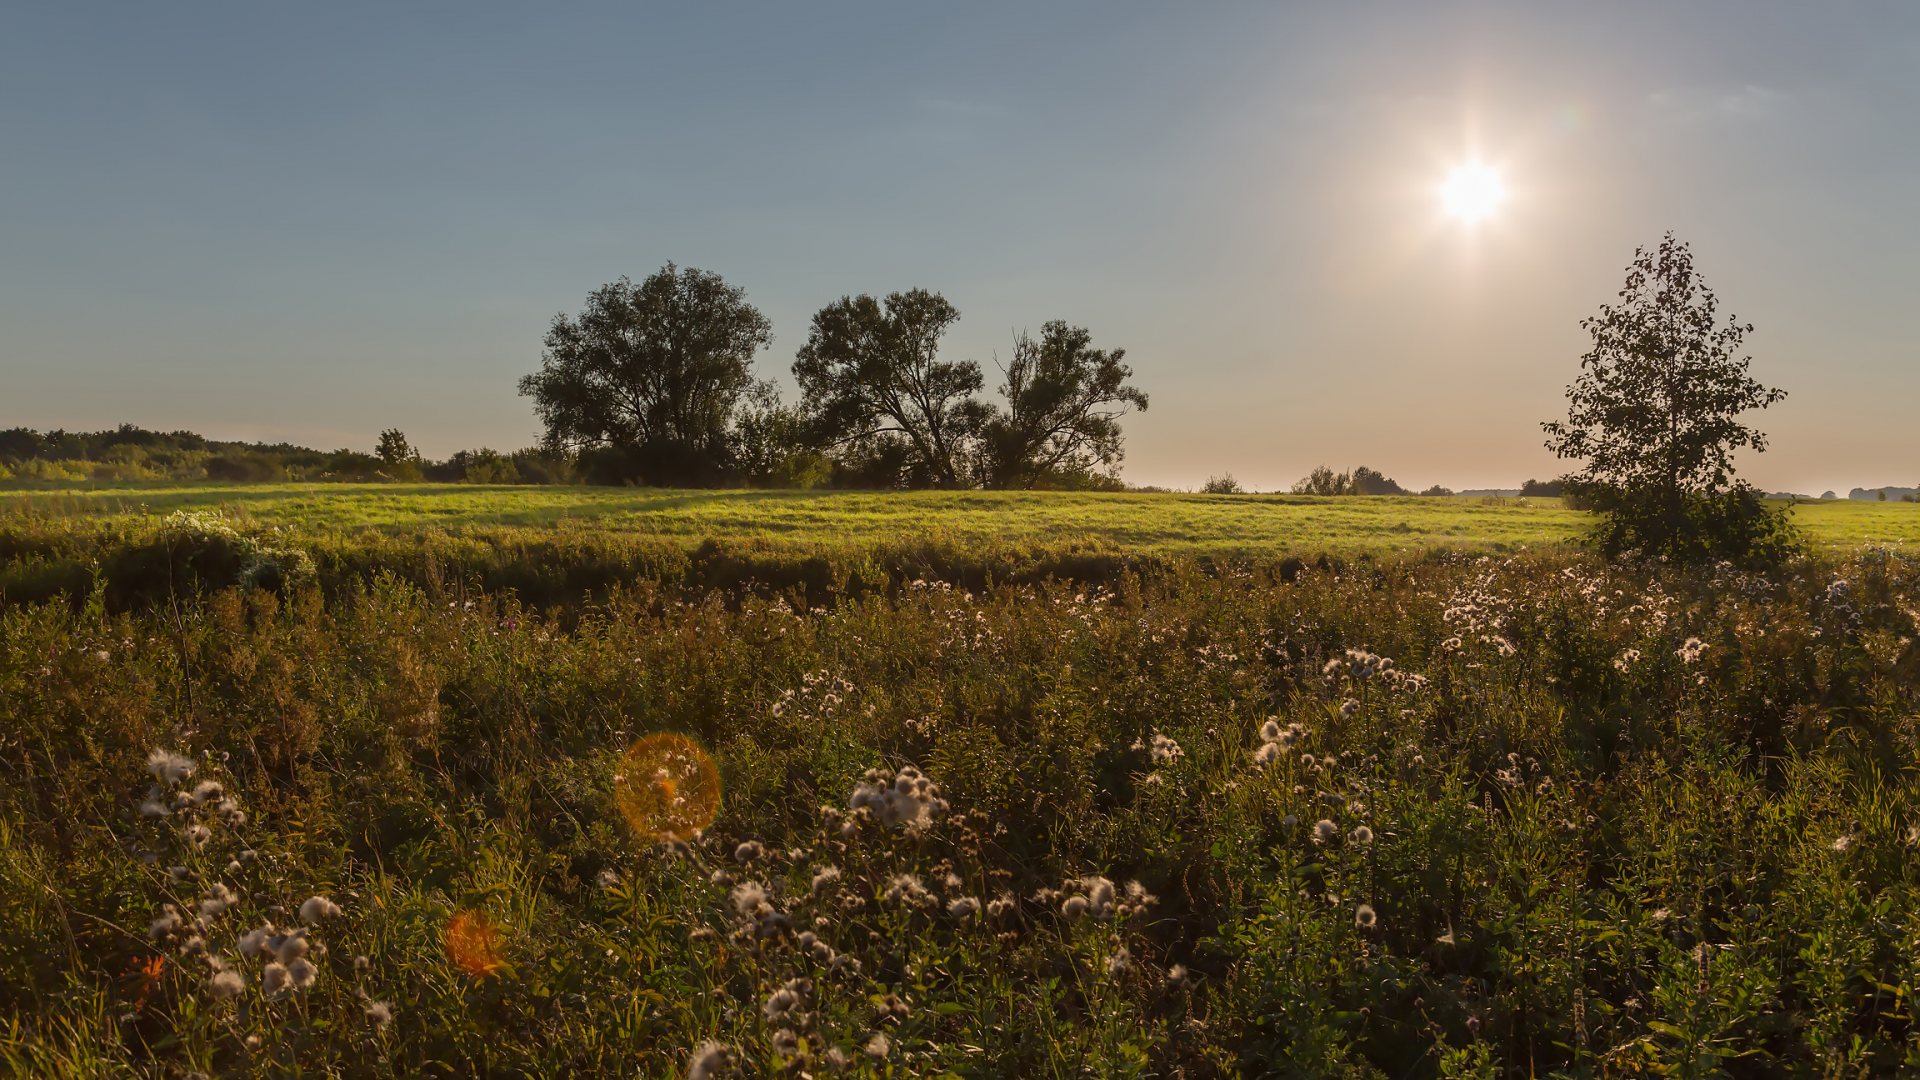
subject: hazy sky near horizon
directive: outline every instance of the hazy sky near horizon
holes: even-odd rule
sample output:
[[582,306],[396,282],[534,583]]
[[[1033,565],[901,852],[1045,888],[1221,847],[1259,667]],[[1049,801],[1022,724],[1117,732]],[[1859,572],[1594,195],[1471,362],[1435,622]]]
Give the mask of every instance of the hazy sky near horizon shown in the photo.
[[[515,381],[536,367],[546,326],[600,284],[675,262],[721,273],[773,320],[776,340],[759,369],[784,381],[814,310],[844,294],[930,287],[962,311],[943,353],[993,366],[1018,330],[1058,318],[1091,328],[1096,345],[1125,347],[1152,409],[1127,420],[1129,481],[1186,487],[1228,470],[1249,488],[1282,488],[1318,464],[1374,466],[1408,486],[1506,486],[1566,469],[1542,448],[1539,421],[1559,417],[1587,337],[1577,324],[1616,292],[1634,248],[1676,231],[1723,306],[1753,324],[1753,373],[1791,396],[1756,419],[1773,448],[1743,459],[1743,474],[1768,489],[1806,491],[1920,482],[1915,406],[1920,395],[1920,4],[1751,1],[1737,3],[959,4],[438,5],[16,4],[0,8],[0,425],[89,429],[122,424],[369,450],[380,428],[400,426],[432,457],[475,445],[526,446],[538,428]],[[1450,167],[1471,159],[1500,169],[1511,196],[1490,219],[1469,227],[1442,215],[1436,191]]]

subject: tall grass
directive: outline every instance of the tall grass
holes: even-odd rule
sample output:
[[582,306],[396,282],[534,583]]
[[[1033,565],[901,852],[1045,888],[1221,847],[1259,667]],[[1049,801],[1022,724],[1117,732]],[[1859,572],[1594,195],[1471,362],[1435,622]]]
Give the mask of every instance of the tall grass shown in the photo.
[[[20,1075],[683,1075],[702,1043],[749,1075],[1227,1076],[1876,1075],[1920,1068],[1914,1016],[1920,924],[1915,888],[1919,564],[1883,550],[1797,565],[1780,577],[1603,565],[1560,553],[1255,567],[1119,560],[1079,579],[965,571],[1022,558],[977,551],[964,566],[894,564],[864,589],[692,574],[673,562],[606,581],[550,612],[439,559],[437,575],[384,569],[408,541],[354,555],[313,548],[324,583],[166,594],[117,605],[97,575],[77,599],[0,607],[0,1060]],[[614,798],[623,751],[644,735],[670,730],[706,747],[725,782],[720,814],[693,844],[638,835]],[[313,985],[273,998],[240,938],[264,923],[311,926]],[[848,797],[913,766],[935,783],[927,819],[896,825]],[[177,785],[149,773],[153,748],[187,755],[198,771]],[[496,955],[447,943],[454,916],[495,934]],[[180,800],[207,779],[246,816]],[[191,915],[218,883],[237,897],[198,929]],[[211,956],[245,979],[241,993],[220,998]],[[298,909],[317,894],[343,910],[308,921]]]

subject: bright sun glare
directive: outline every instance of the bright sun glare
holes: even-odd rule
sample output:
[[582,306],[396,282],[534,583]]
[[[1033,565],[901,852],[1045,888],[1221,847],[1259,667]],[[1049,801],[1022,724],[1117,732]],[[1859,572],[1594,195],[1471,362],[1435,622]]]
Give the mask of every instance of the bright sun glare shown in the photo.
[[1442,204],[1449,214],[1465,222],[1476,222],[1490,215],[1504,198],[1506,191],[1504,182],[1495,170],[1484,164],[1473,162],[1459,165],[1447,176],[1440,189]]

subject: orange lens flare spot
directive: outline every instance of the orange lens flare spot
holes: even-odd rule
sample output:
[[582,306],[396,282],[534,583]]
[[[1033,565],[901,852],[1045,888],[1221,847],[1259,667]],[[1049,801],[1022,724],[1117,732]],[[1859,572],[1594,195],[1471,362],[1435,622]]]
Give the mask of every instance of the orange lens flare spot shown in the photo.
[[446,948],[450,959],[458,968],[475,977],[490,977],[496,974],[503,965],[501,954],[499,932],[483,913],[475,911],[464,910],[455,912],[448,922],[445,933]]
[[685,840],[709,826],[720,811],[721,785],[718,769],[709,755],[690,739],[673,733],[654,734],[635,743],[623,754],[614,778],[614,793],[617,805],[636,833],[662,841]]

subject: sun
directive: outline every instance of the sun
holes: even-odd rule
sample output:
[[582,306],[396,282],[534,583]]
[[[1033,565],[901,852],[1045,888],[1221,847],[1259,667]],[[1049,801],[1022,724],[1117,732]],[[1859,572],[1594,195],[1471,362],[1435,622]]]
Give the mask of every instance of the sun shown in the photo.
[[1486,165],[1475,161],[1456,166],[1439,187],[1442,205],[1448,214],[1464,222],[1477,222],[1491,215],[1506,196],[1506,186],[1499,172]]

